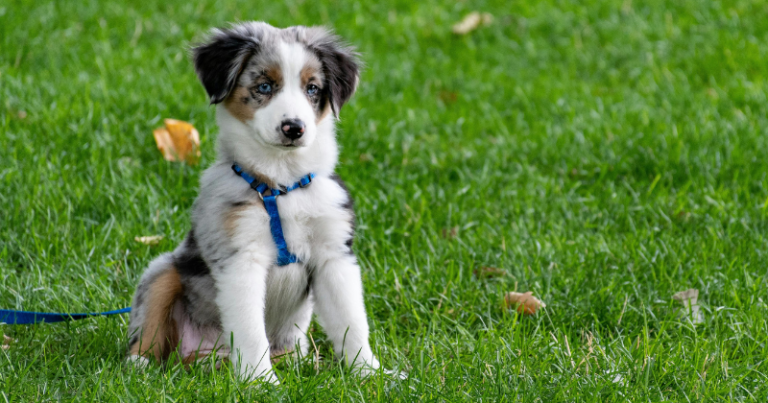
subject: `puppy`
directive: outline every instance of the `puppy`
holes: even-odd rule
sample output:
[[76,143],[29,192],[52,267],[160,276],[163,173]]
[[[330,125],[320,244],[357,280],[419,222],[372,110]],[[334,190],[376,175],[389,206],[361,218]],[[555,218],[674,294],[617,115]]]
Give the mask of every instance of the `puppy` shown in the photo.
[[[298,351],[305,355],[308,348],[306,332],[313,312],[329,337],[338,356],[366,374],[380,367],[369,345],[369,329],[364,304],[360,268],[351,248],[354,228],[352,201],[343,183],[334,172],[338,156],[334,125],[341,108],[355,92],[359,77],[359,63],[354,50],[324,28],[301,26],[279,29],[262,22],[248,22],[212,32],[209,41],[193,49],[196,72],[215,107],[219,128],[217,161],[201,175],[199,195],[194,204],[191,229],[185,240],[172,252],[157,257],[143,273],[134,296],[129,329],[129,360],[145,363],[149,356],[163,363],[176,350],[186,364],[216,352],[220,357],[229,356],[240,376],[260,376],[277,383],[270,357]],[[284,243],[281,249],[267,201],[275,190],[279,224]],[[282,193],[302,178],[305,183],[288,193]]]

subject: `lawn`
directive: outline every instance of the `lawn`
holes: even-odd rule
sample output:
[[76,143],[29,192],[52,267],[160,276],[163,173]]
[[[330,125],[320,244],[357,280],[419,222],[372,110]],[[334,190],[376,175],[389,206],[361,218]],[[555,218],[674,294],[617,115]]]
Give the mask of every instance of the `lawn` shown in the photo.
[[[215,158],[215,113],[194,73],[187,49],[211,27],[239,20],[264,20],[278,26],[327,24],[359,48],[367,65],[357,94],[341,113],[339,174],[348,182],[358,212],[355,248],[361,262],[373,344],[385,366],[410,373],[402,382],[380,374],[362,381],[329,358],[329,344],[317,324],[310,331],[324,360],[309,358],[277,366],[282,385],[238,384],[229,370],[209,371],[210,365],[133,368],[125,364],[127,315],[24,327],[0,325],[0,331],[15,340],[0,352],[0,401],[194,402],[199,401],[436,401],[605,402],[768,401],[768,17],[768,3],[762,0],[418,1],[356,2],[156,1],[126,2],[10,0],[0,3],[0,308],[68,312],[101,311],[128,306],[137,280],[149,260],[183,240],[201,171]],[[198,167],[163,161],[151,133],[165,118],[188,120],[200,130],[204,155]],[[527,317],[503,308],[504,294],[532,290],[548,307]],[[673,293],[698,288],[703,324],[681,317]],[[473,10],[494,14],[494,22],[465,36],[452,34],[451,25]],[[143,235],[165,235],[156,247],[133,241]]]

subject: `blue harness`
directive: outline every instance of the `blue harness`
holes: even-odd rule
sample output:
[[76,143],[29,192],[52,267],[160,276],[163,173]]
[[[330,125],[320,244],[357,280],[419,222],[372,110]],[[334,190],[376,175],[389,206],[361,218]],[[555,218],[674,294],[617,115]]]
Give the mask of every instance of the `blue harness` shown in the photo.
[[[266,183],[256,183],[255,179],[242,170],[238,165],[234,164],[232,168],[236,174],[242,177],[259,195],[262,199],[267,212],[270,218],[270,227],[272,236],[278,250],[277,265],[284,266],[293,263],[299,262],[298,258],[288,250],[283,232],[276,200],[278,196],[285,194],[295,189],[309,186],[315,176],[313,173],[304,176],[298,181],[292,185],[278,189],[269,188]],[[105,316],[131,312],[131,307],[121,309],[96,313],[51,313],[0,309],[0,323],[25,325],[43,322],[50,323],[82,319],[94,316]],[[269,189],[270,195],[266,196],[263,194]]]
[[[276,200],[278,196],[285,194],[293,190],[309,186],[315,176],[313,172],[302,177],[292,185],[277,189],[271,188],[265,183],[259,183],[239,166],[235,164],[231,167],[235,173],[243,178],[250,186],[254,190],[258,193],[264,204],[266,210],[270,218],[270,226],[271,234],[277,248],[277,266],[284,266],[293,263],[299,262],[298,258],[288,250],[284,236]],[[265,195],[266,190],[270,190],[270,195]]]

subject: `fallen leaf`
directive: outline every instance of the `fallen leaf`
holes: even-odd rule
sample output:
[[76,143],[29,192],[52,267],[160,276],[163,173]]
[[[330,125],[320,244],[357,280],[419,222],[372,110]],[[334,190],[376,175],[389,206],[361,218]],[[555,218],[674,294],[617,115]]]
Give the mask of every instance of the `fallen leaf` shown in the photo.
[[438,99],[446,103],[453,103],[457,101],[458,97],[458,93],[451,91],[442,90],[438,92]]
[[15,340],[10,337],[6,335],[3,335],[3,343],[1,347],[3,350],[7,350],[10,348],[10,344],[15,341]]
[[526,292],[526,293],[510,292],[505,296],[505,300],[506,308],[509,309],[515,307],[518,312],[523,314],[530,315],[535,314],[538,309],[546,307],[546,304],[533,296],[531,291]]
[[464,35],[478,28],[481,24],[486,25],[490,24],[493,20],[493,16],[489,13],[482,13],[474,11],[465,16],[461,21],[453,25],[452,29],[454,33],[460,35]]
[[359,155],[359,159],[361,162],[365,162],[372,161],[373,159],[372,155],[368,153],[364,153]]
[[698,300],[699,290],[695,289],[688,289],[677,293],[672,296],[673,299],[681,303],[684,307],[677,313],[681,319],[689,318],[695,324],[699,324],[704,323],[703,313],[700,311],[700,307],[698,304]]
[[456,237],[458,232],[458,227],[454,226],[449,229],[445,228],[444,227],[441,231],[442,238],[447,239],[451,239]]
[[118,160],[118,166],[121,170],[125,170],[132,169],[140,167],[140,165],[138,161],[136,161],[129,157],[123,157]]
[[165,119],[164,122],[165,127],[155,129],[153,133],[158,149],[162,152],[165,159],[169,161],[183,161],[193,165],[197,163],[201,154],[200,149],[200,145],[199,134],[192,124],[183,121],[172,119]]
[[473,271],[473,274],[478,278],[487,278],[502,277],[508,273],[502,269],[494,267],[487,267],[483,266],[478,268]]
[[136,242],[142,243],[146,245],[156,245],[165,237],[161,235],[153,235],[151,236],[142,236],[140,237],[138,236],[134,238]]

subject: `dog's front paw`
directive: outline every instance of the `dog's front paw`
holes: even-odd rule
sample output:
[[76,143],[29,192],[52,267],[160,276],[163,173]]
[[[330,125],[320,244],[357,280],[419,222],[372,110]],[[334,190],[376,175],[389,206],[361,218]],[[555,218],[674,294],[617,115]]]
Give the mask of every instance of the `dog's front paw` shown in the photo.
[[258,383],[262,382],[269,383],[276,386],[280,385],[280,382],[278,378],[274,372],[269,372],[269,373],[250,378],[251,379],[250,384]]
[[395,379],[402,380],[406,380],[404,379],[408,378],[408,373],[401,371],[383,369],[383,372],[387,375]]
[[244,365],[240,366],[236,365],[235,368],[241,380],[251,383],[262,382],[267,382],[278,386],[280,383],[278,378],[271,366],[261,366],[255,367],[248,365]]
[[147,367],[150,363],[149,359],[143,356],[139,355],[130,355],[125,359],[128,364],[133,366],[135,368],[139,369],[143,369]]
[[368,377],[376,374],[380,371],[386,375],[392,378],[402,380],[408,377],[407,373],[399,371],[385,369],[378,366],[374,367],[365,363],[363,364],[357,365],[353,368],[353,372],[357,373],[361,377]]

